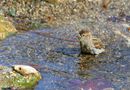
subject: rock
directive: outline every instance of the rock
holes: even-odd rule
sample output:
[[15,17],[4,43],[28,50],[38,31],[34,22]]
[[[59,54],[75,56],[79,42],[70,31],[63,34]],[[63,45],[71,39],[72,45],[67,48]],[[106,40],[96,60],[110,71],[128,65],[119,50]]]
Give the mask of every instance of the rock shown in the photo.
[[[20,89],[32,88],[36,86],[34,85],[37,85],[37,83],[41,78],[41,77],[40,73],[33,68],[29,66],[23,66],[25,65],[18,66],[20,65],[14,65],[13,68],[4,66],[0,66],[0,81],[1,79],[0,84],[0,90],[3,89],[11,88]],[[28,74],[26,76],[22,74],[23,73],[17,70],[20,66],[21,68],[21,70],[26,70],[29,72],[25,72]],[[37,76],[36,75],[37,72],[39,75],[39,77]],[[27,70],[30,69],[30,72]],[[25,77],[27,76],[30,78]]]
[[12,24],[12,23],[7,20],[2,16],[0,16],[0,28],[1,26],[0,31],[0,40],[2,40],[6,38],[8,36],[17,32],[17,31],[13,25]]
[[15,65],[13,66],[13,70],[14,70],[19,73],[26,77],[27,76],[34,75],[38,78],[41,79],[41,76],[39,72],[34,68],[30,66],[24,65]]

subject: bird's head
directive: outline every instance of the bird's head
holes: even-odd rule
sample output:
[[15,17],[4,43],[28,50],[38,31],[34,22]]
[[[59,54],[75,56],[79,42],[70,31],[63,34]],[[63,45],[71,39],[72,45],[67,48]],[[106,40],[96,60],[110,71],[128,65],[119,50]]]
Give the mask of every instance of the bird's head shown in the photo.
[[92,37],[92,33],[90,31],[86,30],[81,30],[79,33],[80,37],[83,38],[91,38]]

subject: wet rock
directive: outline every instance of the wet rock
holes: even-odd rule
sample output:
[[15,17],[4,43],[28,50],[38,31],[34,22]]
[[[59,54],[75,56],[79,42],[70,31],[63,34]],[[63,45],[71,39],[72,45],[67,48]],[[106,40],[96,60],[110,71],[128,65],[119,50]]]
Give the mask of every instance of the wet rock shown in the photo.
[[41,79],[41,76],[39,72],[34,68],[30,66],[24,65],[14,65],[13,67],[13,71],[14,70],[19,73],[26,77],[27,76],[31,75],[35,75],[37,78]]
[[2,16],[0,16],[0,28],[1,26],[0,31],[0,40],[2,40],[6,38],[8,36],[17,32],[15,28],[12,24],[12,23],[7,20]]
[[[29,66],[20,66],[15,65],[15,66],[12,67],[14,68],[4,66],[0,66],[0,81],[1,79],[0,84],[0,89],[6,89],[11,88],[9,89],[16,88],[14,89],[18,88],[17,89],[33,88],[41,78],[40,74],[33,68]],[[22,74],[21,75],[22,70],[26,70],[26,71],[27,75],[26,76]],[[21,71],[17,72],[18,70],[16,72],[16,68],[18,68],[18,66],[20,70],[21,67]],[[28,70],[29,68],[30,70],[29,72]],[[39,74],[38,76],[35,74]],[[28,71],[28,74],[27,72]]]

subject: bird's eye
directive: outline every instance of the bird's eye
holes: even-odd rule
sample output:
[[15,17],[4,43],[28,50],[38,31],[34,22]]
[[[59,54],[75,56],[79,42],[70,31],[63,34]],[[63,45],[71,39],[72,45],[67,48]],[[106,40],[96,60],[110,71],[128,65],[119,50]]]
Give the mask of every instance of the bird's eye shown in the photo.
[[81,36],[86,36],[84,34]]
[[18,69],[21,70],[21,67]]

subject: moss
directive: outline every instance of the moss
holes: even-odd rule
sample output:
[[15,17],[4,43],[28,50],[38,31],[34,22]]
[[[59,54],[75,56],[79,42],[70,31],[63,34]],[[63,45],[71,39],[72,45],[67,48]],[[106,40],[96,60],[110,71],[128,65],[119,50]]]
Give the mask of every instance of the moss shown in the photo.
[[24,77],[21,75],[16,75],[18,76],[11,79],[13,79],[12,82],[15,87],[22,88],[31,88],[35,85],[36,85],[37,80],[38,81],[36,77],[32,76],[31,78]]
[[13,25],[11,25],[13,24],[4,18],[6,17],[0,16],[0,28],[1,26],[0,31],[0,40],[2,40],[11,35],[15,33],[16,31],[17,33],[17,31]]
[[16,72],[12,71],[13,70],[8,67],[2,66],[1,65],[2,71],[2,73],[0,73],[0,81],[1,79],[0,84],[0,89],[5,88],[12,87],[20,89],[27,88],[31,88],[35,87],[35,86],[39,80],[40,79],[34,76],[35,75],[31,75],[28,77],[22,76],[22,75]]

